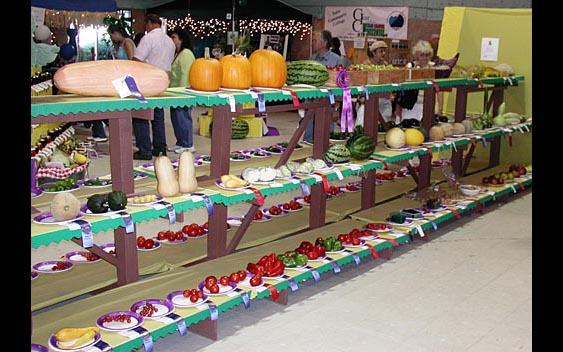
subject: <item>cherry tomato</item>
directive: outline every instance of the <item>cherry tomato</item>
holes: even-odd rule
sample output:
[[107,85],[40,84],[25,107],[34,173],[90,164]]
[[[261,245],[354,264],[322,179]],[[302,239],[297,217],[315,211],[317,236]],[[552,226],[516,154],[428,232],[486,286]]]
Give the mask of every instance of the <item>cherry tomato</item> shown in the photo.
[[354,238],[351,240],[351,244],[354,245],[359,245],[361,244],[361,240],[358,238]]
[[172,242],[175,241],[176,237],[175,238],[175,233],[171,231],[167,233],[167,237],[168,241]]
[[220,290],[218,285],[217,284],[213,284],[208,288],[210,292],[210,293],[214,294],[219,293],[219,289]]
[[286,210],[291,210],[291,207],[289,203],[284,203],[282,206],[283,209]]
[[153,248],[155,243],[153,239],[151,238],[147,239],[146,239],[144,243],[144,248],[147,249],[151,249]]
[[189,229],[195,229],[199,228],[199,224],[195,223],[191,223],[189,226]]
[[311,196],[309,195],[305,195],[303,198],[303,199],[306,203],[310,203],[311,201]]
[[139,236],[137,239],[137,247],[140,248],[144,248],[145,238],[144,236]]
[[184,234],[188,234],[189,229],[189,225],[184,225],[181,230]]
[[230,280],[229,276],[221,276],[219,280],[220,284],[224,286],[230,285],[229,284]]
[[244,270],[240,270],[236,273],[238,274],[239,281],[243,281],[246,277],[246,272]]
[[205,230],[208,230],[209,226],[209,222],[205,222],[202,226]]
[[238,273],[236,272],[232,272],[234,273],[231,273],[229,277],[231,282],[238,283],[240,281],[239,278]]
[[190,290],[190,294],[191,296],[196,295],[198,295],[199,290],[195,288],[194,288]]
[[255,220],[259,220],[263,218],[263,214],[261,210],[259,208],[255,213],[253,219]]
[[192,303],[196,303],[199,299],[198,295],[197,294],[195,295],[191,295],[189,298]]
[[157,235],[157,239],[160,240],[165,240],[166,238],[166,232],[164,231],[159,231]]
[[190,297],[191,295],[191,290],[184,290],[183,292],[183,296],[186,297]]
[[203,227],[199,226],[201,227],[198,227],[197,232],[196,230],[197,236],[201,236],[204,235],[205,231]]
[[204,299],[203,298],[203,296],[204,294],[202,290],[198,290],[197,293],[198,298]]

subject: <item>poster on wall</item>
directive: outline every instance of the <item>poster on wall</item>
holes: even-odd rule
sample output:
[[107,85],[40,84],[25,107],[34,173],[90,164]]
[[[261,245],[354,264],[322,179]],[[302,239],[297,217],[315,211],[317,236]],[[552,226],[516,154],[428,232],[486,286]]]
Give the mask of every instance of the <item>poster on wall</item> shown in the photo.
[[262,34],[260,40],[260,44],[259,49],[268,49],[270,48],[278,52],[283,55],[284,59],[286,59],[287,50],[288,44],[288,35],[276,34]]
[[343,7],[335,7],[327,6],[325,9],[325,29],[331,31],[332,35],[342,40],[352,41],[360,35],[364,33],[375,36],[385,36],[391,39],[407,39],[408,17],[408,7],[355,7],[351,6]]

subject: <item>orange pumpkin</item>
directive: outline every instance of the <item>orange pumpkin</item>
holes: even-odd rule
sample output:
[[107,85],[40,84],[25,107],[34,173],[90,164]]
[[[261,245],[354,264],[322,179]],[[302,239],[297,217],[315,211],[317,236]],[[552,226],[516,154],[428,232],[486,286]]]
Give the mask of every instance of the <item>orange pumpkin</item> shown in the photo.
[[258,87],[281,88],[285,84],[287,76],[287,69],[284,57],[276,51],[267,49],[258,49],[253,51],[249,58],[251,66],[251,72],[252,86]]
[[216,91],[220,88],[222,83],[223,71],[221,63],[216,58],[210,58],[208,46],[206,47],[204,57],[196,59],[192,64],[190,68],[189,79],[190,88],[195,90],[212,92],[210,91]]
[[248,89],[251,85],[251,67],[249,59],[243,55],[234,53],[232,54],[223,56],[220,60],[223,70],[222,83],[222,87],[234,89]]

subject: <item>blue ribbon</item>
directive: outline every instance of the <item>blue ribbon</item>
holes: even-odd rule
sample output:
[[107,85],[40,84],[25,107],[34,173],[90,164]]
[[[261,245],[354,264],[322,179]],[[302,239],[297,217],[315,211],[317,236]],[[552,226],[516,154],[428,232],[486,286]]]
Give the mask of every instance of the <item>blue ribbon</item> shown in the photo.
[[330,263],[333,269],[333,272],[337,274],[338,272],[339,274],[341,270],[340,268],[334,259],[330,258],[331,257],[326,257],[326,259],[330,260]]
[[207,305],[210,311],[210,319],[214,321],[218,319],[218,311],[216,306],[214,302],[210,300],[208,300],[207,303]]
[[288,280],[289,285],[292,291],[293,292],[299,289],[294,279],[291,277],[285,274],[282,277],[287,280]]
[[258,100],[258,111],[261,112],[261,113],[266,111],[265,105],[264,94],[261,92],[257,92]]
[[437,230],[438,228],[437,224],[433,221],[431,221],[431,224],[435,232]]
[[98,342],[93,345],[95,347],[99,349],[103,352],[108,352],[112,351],[112,349],[110,345],[104,341],[103,340],[99,340]]
[[152,336],[146,329],[140,326],[133,329],[133,330],[140,334],[142,337],[144,347],[146,352],[152,352],[154,346]]
[[486,137],[483,136],[481,139],[484,149],[485,147],[486,149],[487,145]]
[[238,294],[239,293],[243,301],[246,310],[247,309],[250,307],[250,301],[246,291],[241,289],[237,287],[235,290]]
[[184,336],[187,332],[187,328],[185,322],[180,315],[179,315],[172,312],[165,316],[172,319],[176,322],[180,336]]
[[329,97],[329,101],[331,105],[335,104],[335,101],[334,94],[330,88],[327,88],[327,90]]
[[130,214],[124,211],[118,212],[118,214],[121,215],[121,216],[125,224],[126,233],[131,234],[129,233],[134,233],[135,230],[133,222],[131,217]]
[[194,195],[201,196],[206,206],[207,210],[209,216],[213,214],[214,211],[213,202],[209,196],[205,194],[201,193],[192,193],[192,195]]
[[356,265],[360,264],[361,263],[361,259],[359,257],[354,251],[347,249],[346,248],[345,252],[350,253],[354,260]]
[[309,269],[313,277],[315,282],[319,282],[320,280],[320,276],[318,272],[314,267],[308,265],[304,267],[308,269]]
[[295,179],[299,180],[302,191],[302,194],[307,195],[311,194],[310,193],[310,190],[304,179],[302,179],[298,177],[294,176]]
[[93,237],[91,228],[90,224],[87,221],[79,219],[72,222],[80,225],[81,229],[82,242],[82,246],[85,248],[91,248],[93,245]]

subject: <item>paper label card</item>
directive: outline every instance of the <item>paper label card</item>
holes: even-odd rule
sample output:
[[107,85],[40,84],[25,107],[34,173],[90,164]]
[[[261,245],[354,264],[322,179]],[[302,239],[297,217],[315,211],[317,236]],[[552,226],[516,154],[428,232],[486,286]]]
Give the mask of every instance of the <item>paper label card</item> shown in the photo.
[[480,60],[485,61],[498,61],[499,38],[486,38],[482,38]]

